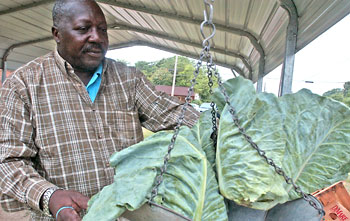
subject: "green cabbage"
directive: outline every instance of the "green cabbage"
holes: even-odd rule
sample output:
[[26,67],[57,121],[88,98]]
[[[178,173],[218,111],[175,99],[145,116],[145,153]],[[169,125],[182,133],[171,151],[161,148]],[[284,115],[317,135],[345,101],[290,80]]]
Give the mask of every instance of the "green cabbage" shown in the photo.
[[[303,89],[297,93],[288,95],[278,98],[271,94],[263,93],[256,93],[251,82],[240,77],[224,83],[230,95],[230,101],[235,109],[241,125],[258,145],[266,154],[270,158],[279,166],[308,194],[346,178],[350,168],[350,109],[343,104],[327,98],[313,94],[309,90]],[[219,128],[216,164],[220,190],[222,195],[238,204],[257,209],[268,210],[277,204],[300,197],[274,170],[250,145],[242,136],[234,125],[228,107],[224,105],[225,101],[221,93],[216,90],[215,97],[218,108],[222,111]]]
[[[165,175],[155,202],[194,220],[228,220],[223,196],[241,205],[256,209],[267,210],[279,203],[283,203],[300,197],[293,189],[247,142],[234,124],[222,94],[216,90],[214,98],[220,113],[218,132],[217,149],[210,138],[212,131],[211,115],[209,111],[203,113],[198,123],[193,128],[182,127],[179,134]],[[256,93],[253,84],[248,80],[239,77],[223,83],[230,97],[230,101],[235,110],[241,125],[252,139],[265,153],[270,158],[308,194],[346,178],[350,168],[350,109],[341,103],[312,93],[306,89],[279,98],[269,93]],[[115,181],[97,194],[89,201],[89,208],[84,220],[115,220],[127,209],[132,211],[142,206],[148,199],[172,137],[172,132],[159,132],[141,142],[113,155],[110,160],[111,166],[115,167]]]
[[[202,147],[210,144],[211,125],[208,124],[208,119],[203,115],[196,126],[191,129],[187,127],[182,127],[176,141],[163,182],[160,187],[158,196],[155,198],[155,202],[175,211],[193,220],[228,220],[226,208],[223,197],[219,193],[218,186],[212,166],[208,161]],[[114,154],[110,160],[111,166],[115,167],[115,179],[114,183],[106,187],[89,201],[89,206],[88,213],[84,216],[84,220],[114,220],[122,214],[127,209],[132,211],[140,207],[146,202],[150,195],[156,176],[159,172],[159,168],[163,165],[163,160],[168,148],[173,133],[165,132],[158,132],[141,142]]]

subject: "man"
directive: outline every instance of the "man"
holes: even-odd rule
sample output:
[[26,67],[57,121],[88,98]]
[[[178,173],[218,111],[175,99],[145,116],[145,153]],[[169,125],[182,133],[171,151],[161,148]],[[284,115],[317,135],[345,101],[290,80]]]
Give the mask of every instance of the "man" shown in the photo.
[[[57,217],[57,220],[81,220],[80,212],[87,208],[88,199],[113,181],[114,170],[108,164],[109,158],[113,153],[143,140],[141,125],[153,131],[173,128],[182,109],[181,104],[175,99],[155,91],[153,87],[140,72],[104,57],[108,47],[107,25],[102,10],[94,0],[61,0],[56,2],[53,11],[53,36],[57,44],[57,50],[42,57],[38,58],[15,71],[13,75],[5,81],[0,93],[0,183],[2,207],[9,212],[30,207],[33,220],[52,220]],[[191,127],[198,117],[198,113],[190,106],[183,123]]]

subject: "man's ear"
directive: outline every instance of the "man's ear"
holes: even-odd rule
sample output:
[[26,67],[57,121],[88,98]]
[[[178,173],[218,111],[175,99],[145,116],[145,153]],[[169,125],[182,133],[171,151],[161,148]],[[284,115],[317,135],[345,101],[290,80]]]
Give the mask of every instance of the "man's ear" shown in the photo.
[[57,44],[61,43],[60,42],[60,34],[58,28],[54,26],[52,26],[52,33],[53,37]]

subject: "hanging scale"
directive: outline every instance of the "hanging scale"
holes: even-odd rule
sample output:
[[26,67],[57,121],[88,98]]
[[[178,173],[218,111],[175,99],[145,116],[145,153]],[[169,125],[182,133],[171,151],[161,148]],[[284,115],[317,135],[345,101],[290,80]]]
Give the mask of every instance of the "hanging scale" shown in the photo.
[[[226,104],[228,105],[230,114],[235,125],[239,130],[240,133],[246,140],[270,166],[272,166],[277,174],[283,177],[286,183],[293,186],[295,192],[302,196],[302,198],[318,211],[321,216],[323,217],[325,213],[322,206],[314,196],[304,193],[298,185],[294,183],[293,179],[287,176],[281,167],[277,166],[272,159],[267,157],[264,150],[260,149],[258,146],[246,132],[244,128],[240,124],[234,108],[230,102],[229,97],[224,87],[214,62],[210,53],[210,49],[211,45],[210,40],[214,37],[216,30],[213,20],[213,5],[208,0],[204,0],[205,7],[204,14],[204,20],[200,26],[200,31],[204,39],[202,44],[203,48],[201,51],[199,59],[195,66],[194,77],[191,81],[191,85],[188,91],[188,94],[177,121],[177,124],[174,129],[174,132],[169,145],[168,150],[164,158],[164,162],[159,174],[156,178],[155,184],[151,192],[151,196],[148,202],[149,204],[154,205],[154,198],[157,196],[159,187],[163,181],[164,174],[166,171],[170,158],[171,152],[173,149],[181,126],[185,116],[185,113],[190,102],[192,93],[203,62],[206,62],[207,75],[208,79],[209,92],[212,93],[213,82],[212,77],[216,77],[219,88],[225,99]],[[217,129],[216,122],[217,116],[215,103],[211,101],[213,130],[212,137],[214,145],[216,144],[217,134]],[[212,30],[210,34],[207,38],[203,30],[206,25]],[[214,3],[214,0],[210,1]],[[185,220],[189,220],[186,217]]]

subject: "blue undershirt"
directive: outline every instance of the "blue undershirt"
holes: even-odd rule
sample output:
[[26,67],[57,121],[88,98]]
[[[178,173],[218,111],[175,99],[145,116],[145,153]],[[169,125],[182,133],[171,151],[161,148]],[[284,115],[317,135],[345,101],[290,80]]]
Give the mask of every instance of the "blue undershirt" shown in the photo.
[[96,70],[93,75],[86,87],[87,90],[89,95],[92,102],[94,102],[94,101],[96,97],[100,86],[101,80],[101,76],[103,68],[102,62]]

